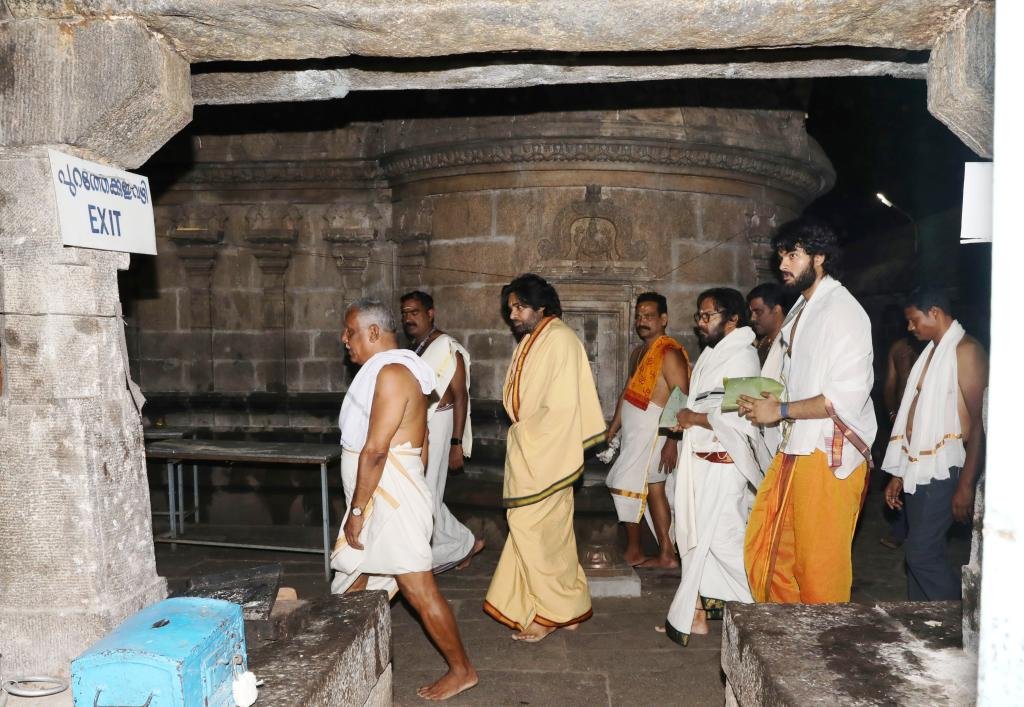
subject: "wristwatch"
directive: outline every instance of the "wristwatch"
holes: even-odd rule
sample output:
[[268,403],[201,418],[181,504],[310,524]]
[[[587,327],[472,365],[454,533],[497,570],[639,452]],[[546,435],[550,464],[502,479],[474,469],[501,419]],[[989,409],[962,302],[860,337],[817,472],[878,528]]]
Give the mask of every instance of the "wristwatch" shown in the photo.
[[449,440],[451,441],[450,442],[451,446],[461,446],[462,442],[461,438],[454,437]]
[[357,517],[361,517],[363,513],[363,509],[357,506],[351,506],[351,515]]

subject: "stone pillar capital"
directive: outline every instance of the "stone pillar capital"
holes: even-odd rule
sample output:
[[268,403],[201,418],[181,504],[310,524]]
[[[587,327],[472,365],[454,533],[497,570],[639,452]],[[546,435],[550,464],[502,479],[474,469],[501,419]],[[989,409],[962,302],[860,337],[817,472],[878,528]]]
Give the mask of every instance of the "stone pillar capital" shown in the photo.
[[5,86],[5,95],[18,98],[0,103],[0,145],[14,147],[62,144],[81,150],[85,155],[130,168],[139,166],[192,119],[192,105],[189,62],[137,19],[122,17],[68,21],[41,19],[17,19],[0,22],[0,40],[11,85]]
[[366,269],[371,248],[376,236],[376,231],[372,229],[348,228],[328,228],[324,235],[324,240],[331,244],[331,252],[335,260],[335,264],[343,276],[352,275],[360,276]]

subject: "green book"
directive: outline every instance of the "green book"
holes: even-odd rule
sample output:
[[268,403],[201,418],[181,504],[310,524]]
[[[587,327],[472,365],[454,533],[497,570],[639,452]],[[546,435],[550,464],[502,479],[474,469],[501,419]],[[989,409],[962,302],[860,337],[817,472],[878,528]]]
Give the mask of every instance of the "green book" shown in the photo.
[[686,407],[688,399],[678,386],[675,386],[663,410],[659,423],[659,428],[674,428],[677,424],[677,415],[680,410]]
[[784,388],[781,383],[773,379],[765,377],[744,377],[740,378],[724,378],[724,396],[721,408],[722,412],[734,412],[738,410],[738,397],[744,395],[754,398],[760,398],[763,391],[781,398]]

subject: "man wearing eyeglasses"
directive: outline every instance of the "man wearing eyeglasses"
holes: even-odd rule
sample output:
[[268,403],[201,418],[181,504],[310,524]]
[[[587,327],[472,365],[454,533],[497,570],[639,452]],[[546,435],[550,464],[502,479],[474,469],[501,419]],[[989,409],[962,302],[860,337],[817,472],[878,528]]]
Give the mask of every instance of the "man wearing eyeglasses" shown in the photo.
[[851,543],[868,478],[871,445],[877,432],[870,394],[873,378],[870,318],[855,299],[837,279],[840,251],[836,234],[827,225],[809,218],[785,224],[773,239],[785,288],[800,295],[784,322],[781,334],[784,348],[782,378],[785,388],[782,401],[767,392],[762,398],[740,397],[740,413],[759,426],[781,424],[782,443],[761,485],[750,516],[745,543],[745,563],[754,600],[763,602],[804,603],[849,602],[852,582]]
[[756,428],[734,412],[723,413],[724,379],[757,376],[760,368],[752,330],[748,325],[747,305],[741,292],[730,288],[714,288],[699,294],[694,322],[703,350],[692,370],[686,407],[677,414],[678,430],[684,431],[676,474],[674,498],[676,540],[682,563],[681,581],[664,625],[669,638],[685,647],[691,634],[708,634],[708,619],[720,619],[725,601],[752,602],[742,558],[747,512],[762,474],[752,451]]

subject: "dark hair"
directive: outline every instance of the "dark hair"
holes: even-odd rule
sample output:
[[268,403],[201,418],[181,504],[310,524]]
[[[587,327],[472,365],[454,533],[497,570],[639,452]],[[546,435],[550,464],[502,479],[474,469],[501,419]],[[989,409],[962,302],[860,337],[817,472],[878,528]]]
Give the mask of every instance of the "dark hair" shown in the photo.
[[934,306],[938,308],[950,316],[952,316],[952,310],[950,298],[942,288],[930,285],[926,285],[915,288],[907,297],[904,306],[905,308],[913,306],[926,313],[928,309]]
[[554,287],[538,275],[531,273],[526,273],[519,276],[501,289],[501,311],[506,322],[510,321],[511,310],[508,304],[508,296],[514,292],[521,303],[537,310],[543,308],[545,316],[562,316],[562,311],[559,297]]
[[723,321],[727,321],[735,316],[737,318],[736,327],[748,326],[749,322],[748,308],[742,294],[733,288],[712,288],[701,292],[697,299],[697,307],[699,311],[701,301],[710,298],[714,300],[718,309],[722,312]]
[[746,300],[748,304],[753,300],[760,298],[767,308],[772,309],[776,306],[781,306],[784,315],[786,314],[795,300],[792,296],[788,295],[779,283],[767,282],[755,286],[747,295]]
[[838,236],[833,228],[825,222],[813,217],[807,216],[788,222],[782,226],[772,239],[772,249],[777,252],[789,252],[800,246],[809,256],[824,255],[823,269],[826,274],[838,279],[842,275],[841,264],[842,253]]
[[420,303],[423,308],[427,310],[434,309],[434,301],[431,295],[425,292],[419,290],[415,290],[405,294],[400,297],[400,302],[404,302],[408,300],[415,300]]
[[637,298],[635,306],[636,307],[645,302],[651,302],[655,303],[659,314],[667,314],[667,301],[664,295],[651,291],[640,294]]

